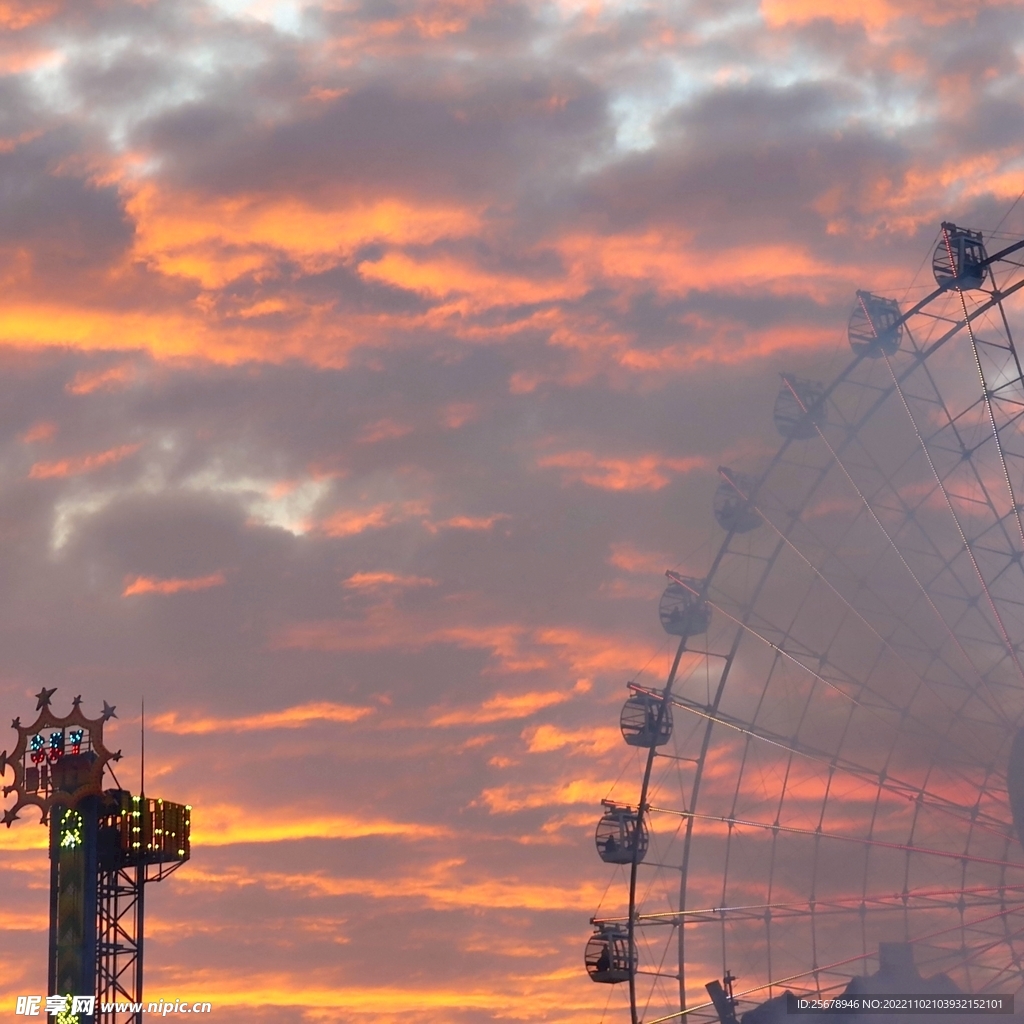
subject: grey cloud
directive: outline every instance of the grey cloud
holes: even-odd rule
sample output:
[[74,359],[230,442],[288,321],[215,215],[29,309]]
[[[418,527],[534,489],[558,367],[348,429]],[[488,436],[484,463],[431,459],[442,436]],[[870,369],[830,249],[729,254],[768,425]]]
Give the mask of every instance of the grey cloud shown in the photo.
[[39,275],[52,280],[61,274],[108,265],[124,252],[133,237],[133,228],[125,214],[115,187],[92,184],[86,175],[65,172],[60,165],[75,151],[79,141],[72,131],[66,129],[47,133],[6,153],[0,153],[0,230],[5,248],[26,247],[35,252]]
[[[521,176],[561,175],[579,159],[580,151],[600,143],[605,128],[602,93],[585,81],[543,75],[463,83],[453,94],[421,72],[396,89],[380,82],[357,86],[351,93],[329,103],[322,113],[298,118],[268,131],[238,118],[235,110],[193,105],[163,116],[148,126],[139,138],[165,157],[170,175],[180,183],[227,193],[280,187],[327,196],[337,189],[425,195],[454,195],[469,201],[516,183]],[[564,107],[550,112],[545,106],[561,89],[569,93]]]

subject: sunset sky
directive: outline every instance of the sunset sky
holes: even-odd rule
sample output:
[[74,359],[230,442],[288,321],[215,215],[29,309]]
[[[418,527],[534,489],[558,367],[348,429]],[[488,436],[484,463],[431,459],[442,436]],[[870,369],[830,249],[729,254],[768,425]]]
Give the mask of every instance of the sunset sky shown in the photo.
[[[33,717],[34,692],[53,685],[58,715],[81,693],[87,715],[116,704],[106,743],[124,750],[118,778],[137,789],[140,701],[147,713],[147,792],[194,805],[192,862],[148,895],[147,992],[211,1001],[221,1022],[352,1021],[379,1024],[600,1021],[610,993],[583,974],[582,949],[611,874],[593,850],[601,798],[636,794],[637,766],[616,725],[627,679],[662,680],[671,652],[656,615],[666,567],[701,575],[724,536],[710,513],[719,464],[750,466],[777,447],[771,414],[781,370],[828,378],[848,359],[845,326],[856,288],[902,296],[915,280],[942,220],[1024,236],[1024,9],[1014,0],[436,0],[2,0],[0,23],[0,725]],[[46,832],[29,812],[0,837],[0,1007],[46,988]],[[622,1020],[620,991],[606,1020]]]

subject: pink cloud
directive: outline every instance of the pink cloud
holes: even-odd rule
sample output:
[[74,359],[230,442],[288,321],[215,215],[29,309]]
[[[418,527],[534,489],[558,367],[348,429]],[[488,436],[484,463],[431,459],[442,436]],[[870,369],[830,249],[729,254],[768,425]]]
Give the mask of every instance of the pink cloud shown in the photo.
[[226,580],[222,570],[202,577],[161,579],[153,577],[138,576],[133,579],[126,578],[121,597],[128,597],[149,594],[169,595],[184,592],[193,592],[224,585]]
[[581,483],[601,489],[615,491],[657,491],[668,485],[675,476],[709,468],[710,461],[700,456],[673,459],[655,455],[644,455],[630,458],[601,457],[589,451],[577,450],[538,457],[537,466],[559,469],[564,483]]
[[35,462],[29,472],[30,479],[46,479],[66,477],[88,473],[120,461],[137,452],[143,446],[140,444],[130,444],[87,455],[77,457],[45,462]]

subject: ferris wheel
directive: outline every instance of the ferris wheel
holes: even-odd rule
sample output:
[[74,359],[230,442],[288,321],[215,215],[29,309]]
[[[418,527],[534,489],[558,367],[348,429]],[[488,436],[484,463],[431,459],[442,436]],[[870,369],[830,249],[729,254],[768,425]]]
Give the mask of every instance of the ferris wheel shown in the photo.
[[766,467],[722,468],[712,511],[725,536],[702,580],[672,574],[658,610],[663,628],[680,641],[664,686],[631,682],[619,725],[638,758],[629,800],[606,802],[596,835],[597,853],[617,871],[584,954],[593,981],[615,986],[610,1004],[634,1023],[733,1020],[785,993],[835,995],[877,967],[880,944],[901,943],[920,977],[942,977],[962,993],[1016,992],[1024,980],[1024,861],[1012,807],[1024,805],[1024,742],[1013,744],[1024,721],[1024,376],[1012,335],[1021,318],[1012,299],[1024,286],[1024,240],[998,245],[978,232],[943,223],[931,261],[936,286],[911,305],[860,290],[847,328],[853,358],[830,383],[783,374],[773,413],[782,444]]

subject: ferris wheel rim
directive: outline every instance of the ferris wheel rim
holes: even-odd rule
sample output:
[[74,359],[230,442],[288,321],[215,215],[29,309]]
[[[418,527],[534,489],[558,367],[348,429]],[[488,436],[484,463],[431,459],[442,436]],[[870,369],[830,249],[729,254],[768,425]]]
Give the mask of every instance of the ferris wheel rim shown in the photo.
[[[841,450],[853,441],[858,432],[899,389],[901,382],[905,382],[915,371],[944,346],[986,313],[998,307],[1005,323],[1004,301],[1024,287],[1024,278],[1002,291],[994,287],[986,300],[970,310],[964,305],[964,317],[925,347],[912,355],[911,363],[893,375],[893,385],[878,397],[864,412],[858,421],[847,426]],[[716,725],[728,725],[718,715],[722,697],[725,692],[738,648],[743,639],[745,622],[735,629],[728,654],[723,655],[724,665],[714,699],[705,708],[707,719],[700,751],[697,756],[690,801],[690,811],[683,839],[683,859],[681,867],[679,916],[686,914],[685,897],[693,829],[710,740]],[[764,583],[771,577],[786,539],[781,538],[766,562],[744,608],[744,619],[750,619]],[[631,942],[635,925],[647,920],[638,910],[636,890],[639,863],[635,857],[630,872],[630,895],[628,915]],[[736,531],[730,529],[718,549],[704,582],[703,594],[710,587],[725,556],[735,553],[731,547]],[[866,357],[863,351],[858,353],[824,389],[826,401],[839,386],[849,381],[850,376]],[[644,782],[637,805],[640,815],[656,810],[646,805],[647,782],[657,756],[661,756],[652,744],[648,752]],[[757,482],[758,489],[770,477],[795,441],[793,437],[786,437]],[[924,313],[931,304],[950,290],[939,287],[901,316],[901,323],[905,323],[917,314]],[[685,1004],[685,963],[681,962],[676,977],[679,982],[681,1015],[690,1013]],[[994,264],[1024,246],[1023,239],[989,257],[985,266]],[[650,690],[651,694],[660,692],[663,702],[672,702],[672,706],[684,706],[672,697],[672,671],[669,681],[661,691]],[[637,996],[634,981],[630,978],[630,1006],[634,1022],[639,1021]],[[816,486],[805,495],[799,512],[803,512],[817,491]],[[1003,893],[1016,889],[1003,878],[997,890]],[[1006,861],[1000,866],[1004,876],[1008,867],[1024,867],[1021,863]],[[1011,828],[1004,835],[1008,852],[1015,837]],[[975,821],[968,824],[966,843],[969,849]],[[675,662],[687,648],[685,637],[680,643]],[[786,538],[793,528],[791,523],[786,529]]]

